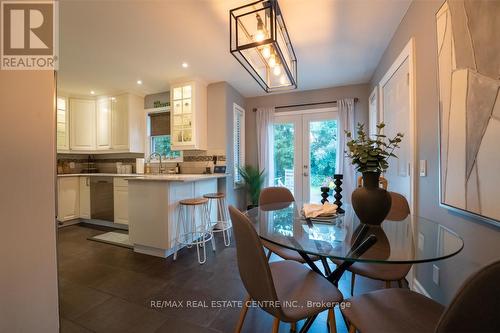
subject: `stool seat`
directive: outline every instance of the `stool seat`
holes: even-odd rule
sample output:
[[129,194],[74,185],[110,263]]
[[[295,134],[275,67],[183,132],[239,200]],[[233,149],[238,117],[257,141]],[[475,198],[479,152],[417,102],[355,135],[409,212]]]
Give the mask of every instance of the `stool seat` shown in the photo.
[[219,192],[217,193],[210,193],[203,195],[204,198],[211,199],[216,199],[223,198],[225,197],[225,193]]
[[187,205],[191,206],[198,205],[206,204],[208,201],[208,199],[206,198],[194,198],[190,199],[184,199],[179,201],[179,204],[182,205]]

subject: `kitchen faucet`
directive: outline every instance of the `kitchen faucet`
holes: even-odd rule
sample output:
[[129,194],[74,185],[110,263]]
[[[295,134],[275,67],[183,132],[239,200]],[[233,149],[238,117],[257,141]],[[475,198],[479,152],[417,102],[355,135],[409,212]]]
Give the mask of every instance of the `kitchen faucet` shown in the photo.
[[151,158],[154,156],[158,156],[159,158],[159,174],[162,174],[165,170],[164,166],[163,168],[161,153],[160,155],[158,152],[152,152],[149,157],[149,161],[151,161]]

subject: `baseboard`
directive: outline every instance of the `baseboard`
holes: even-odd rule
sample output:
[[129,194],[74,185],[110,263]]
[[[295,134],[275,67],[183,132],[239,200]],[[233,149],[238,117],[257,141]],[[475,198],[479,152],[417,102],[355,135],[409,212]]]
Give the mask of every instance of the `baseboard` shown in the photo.
[[413,281],[413,291],[417,292],[429,298],[433,298],[430,295],[417,279],[415,278]]

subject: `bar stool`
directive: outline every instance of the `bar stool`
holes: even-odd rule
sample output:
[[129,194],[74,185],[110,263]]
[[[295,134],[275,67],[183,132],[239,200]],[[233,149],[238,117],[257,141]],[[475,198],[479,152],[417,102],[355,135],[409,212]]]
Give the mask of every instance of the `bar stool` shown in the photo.
[[[231,235],[230,230],[232,226],[229,218],[228,205],[227,207],[226,197],[224,193],[218,192],[220,193],[209,193],[204,195],[203,197],[209,200],[209,217],[211,220],[212,214],[212,210],[213,202],[215,201],[217,213],[216,221],[210,221],[210,226],[213,233],[222,232],[225,246],[230,246],[231,240]],[[219,212],[221,220],[218,220],[219,216]]]
[[[177,253],[181,245],[186,245],[187,247],[196,246],[197,250],[198,261],[201,265],[206,262],[206,248],[205,243],[211,241],[213,250],[215,252],[215,244],[211,228],[208,207],[208,198],[193,198],[179,201],[178,214],[175,243],[175,252],[173,258],[174,262],[177,258]],[[198,212],[200,222],[197,226],[196,216]],[[200,256],[200,247],[203,251],[203,256]],[[181,233],[181,228],[183,229]]]

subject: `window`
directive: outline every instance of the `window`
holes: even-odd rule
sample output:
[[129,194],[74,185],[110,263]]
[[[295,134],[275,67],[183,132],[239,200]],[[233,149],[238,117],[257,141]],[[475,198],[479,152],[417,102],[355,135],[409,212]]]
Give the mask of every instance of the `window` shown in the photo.
[[233,129],[234,149],[233,153],[234,159],[234,186],[239,187],[243,184],[243,180],[239,172],[240,168],[244,167],[245,159],[245,110],[238,105],[233,103]]
[[179,160],[182,156],[180,151],[172,151],[171,148],[170,123],[170,114],[167,112],[161,112],[157,113],[153,113],[149,114],[150,153],[159,153],[163,158],[173,160]]

